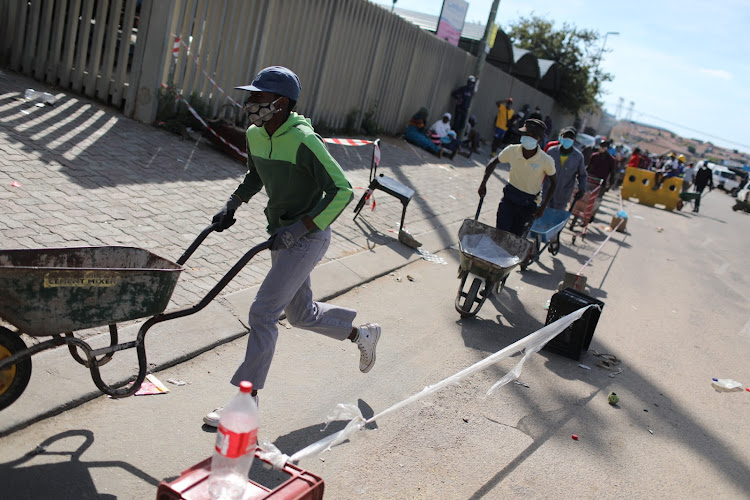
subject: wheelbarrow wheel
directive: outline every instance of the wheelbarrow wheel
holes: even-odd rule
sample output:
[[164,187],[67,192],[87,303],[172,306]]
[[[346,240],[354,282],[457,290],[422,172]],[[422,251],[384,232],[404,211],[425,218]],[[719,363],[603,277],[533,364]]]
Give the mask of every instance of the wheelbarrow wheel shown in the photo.
[[[484,301],[484,298],[480,299],[479,298],[480,304],[473,312],[472,309],[477,299],[482,282],[481,278],[474,278],[468,292],[464,293],[462,291],[466,278],[464,277],[461,283],[461,287],[455,301],[455,307],[463,319],[475,316]],[[460,299],[464,297],[463,304]]]
[[[19,398],[26,388],[31,377],[32,365],[30,357],[20,361],[14,365],[0,371],[0,410],[9,406]],[[0,327],[0,360],[7,358],[27,348],[25,344],[17,334],[6,328]]]

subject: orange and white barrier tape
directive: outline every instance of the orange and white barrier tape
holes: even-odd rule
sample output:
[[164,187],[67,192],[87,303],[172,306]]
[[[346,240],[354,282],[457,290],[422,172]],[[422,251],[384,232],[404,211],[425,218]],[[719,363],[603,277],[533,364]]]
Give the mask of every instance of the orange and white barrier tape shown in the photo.
[[359,146],[373,144],[375,141],[355,139],[339,138],[323,138],[324,142],[341,145],[350,146]]

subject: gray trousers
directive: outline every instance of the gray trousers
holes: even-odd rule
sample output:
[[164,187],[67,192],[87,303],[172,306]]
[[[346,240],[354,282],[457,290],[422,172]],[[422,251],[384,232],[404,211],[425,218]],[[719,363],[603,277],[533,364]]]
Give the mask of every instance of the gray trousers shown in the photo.
[[272,266],[259,289],[249,312],[250,331],[244,360],[230,381],[236,387],[244,380],[251,381],[255,390],[263,389],[273,357],[278,336],[278,320],[283,310],[291,325],[339,340],[346,340],[351,332],[356,311],[350,309],[313,301],[310,274],[315,266],[323,257],[330,243],[331,232],[329,228],[303,236],[292,249],[272,251]]

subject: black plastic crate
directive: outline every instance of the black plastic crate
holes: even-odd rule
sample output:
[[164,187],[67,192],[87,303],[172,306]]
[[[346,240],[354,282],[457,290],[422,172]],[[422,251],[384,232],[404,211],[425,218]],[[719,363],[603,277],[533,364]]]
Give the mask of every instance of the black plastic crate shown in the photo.
[[[577,320],[545,345],[544,349],[579,361],[582,352],[588,350],[590,344],[601,313],[601,309],[590,308]],[[585,294],[571,288],[567,288],[554,294],[550,301],[550,305],[545,325],[549,324],[565,316],[589,305],[596,305],[603,309],[604,303]]]

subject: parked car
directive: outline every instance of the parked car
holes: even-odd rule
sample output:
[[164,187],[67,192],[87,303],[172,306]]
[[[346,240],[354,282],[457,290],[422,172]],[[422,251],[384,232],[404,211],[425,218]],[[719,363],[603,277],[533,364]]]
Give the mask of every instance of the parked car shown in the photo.
[[713,185],[727,192],[734,194],[737,192],[740,186],[740,180],[737,174],[725,167],[708,162],[708,167],[712,170],[713,176]]
[[593,148],[596,143],[596,139],[592,136],[587,134],[581,133],[577,133],[575,141],[575,147],[582,151],[584,148],[589,147]]

